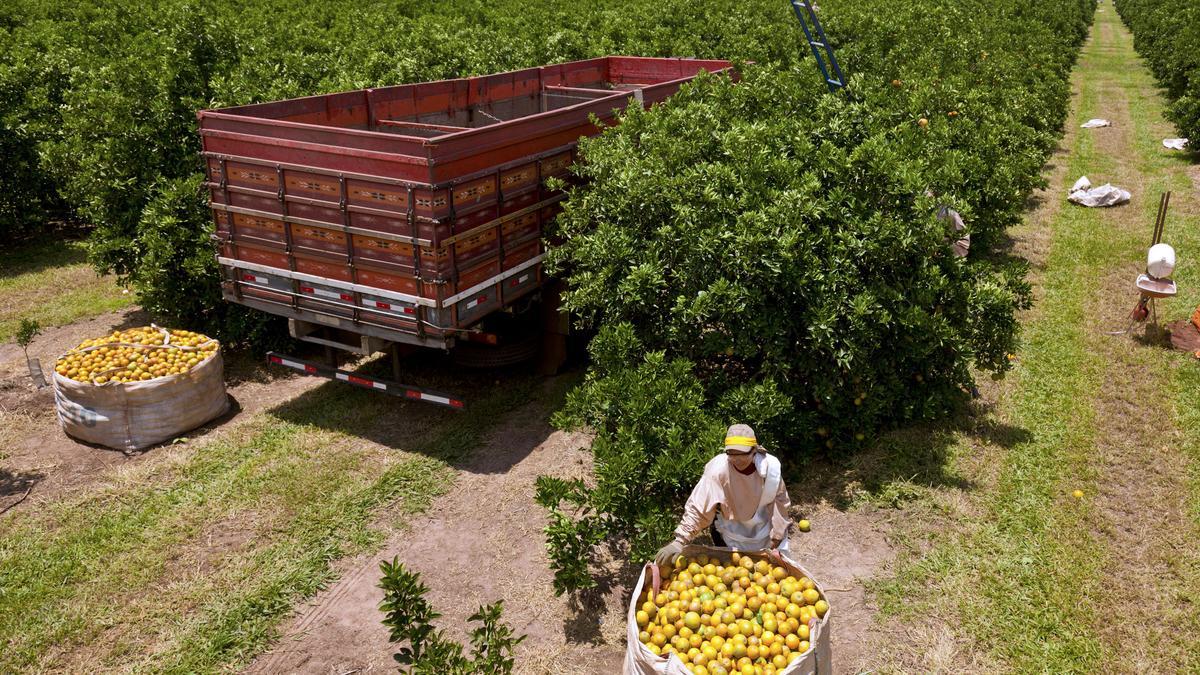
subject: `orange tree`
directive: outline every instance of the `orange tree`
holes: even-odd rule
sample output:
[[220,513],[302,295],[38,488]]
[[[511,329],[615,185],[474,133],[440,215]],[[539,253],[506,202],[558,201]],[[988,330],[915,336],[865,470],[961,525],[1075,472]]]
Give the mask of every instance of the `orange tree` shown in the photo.
[[1176,124],[1182,136],[1190,138],[1193,144],[1200,143],[1200,5],[1190,0],[1117,0],[1116,6],[1122,18],[1133,32],[1136,50],[1145,57],[1172,102],[1167,114]]
[[244,340],[261,344],[278,320],[221,301],[210,214],[204,210],[195,112],[199,109],[360,88],[493,72],[614,53],[769,58],[792,46],[772,37],[789,8],[769,1],[739,7],[719,0],[634,0],[609,8],[592,3],[562,2],[392,0],[365,4],[357,0],[303,3],[292,0],[265,0],[249,4],[227,0],[151,0],[143,3],[81,0],[11,0],[0,7],[0,156],[0,244],[38,232],[52,214],[76,218],[93,226],[89,257],[99,270],[114,273],[137,291],[139,302],[155,316],[219,336],[228,344]]
[[[592,370],[557,418],[559,425],[594,429],[595,482],[539,478],[537,499],[552,514],[547,536],[559,592],[590,586],[589,560],[600,541],[627,542],[633,559],[645,560],[670,536],[683,498],[719,445],[725,423],[753,424],[767,446],[786,458],[853,448],[878,429],[943,416],[967,396],[977,371],[1002,376],[1019,335],[1015,312],[1030,302],[1022,268],[994,252],[1006,226],[1017,220],[1066,115],[1068,73],[1084,36],[1093,5],[1082,1],[1047,7],[1031,0],[986,3],[822,3],[829,34],[844,37],[839,49],[852,76],[848,96],[828,94],[811,64],[743,66],[743,81],[705,76],[650,112],[631,107],[617,126],[582,144],[581,186],[573,190],[555,235],[563,242],[548,253],[549,267],[566,281],[564,304],[584,324],[600,329],[592,345]],[[943,204],[964,214],[974,240],[969,258],[956,257],[950,248],[957,234],[935,215]]]
[[[119,274],[154,314],[232,341],[259,338],[264,315],[221,302],[210,231],[199,188],[202,173],[194,112],[203,108],[489,72],[615,53],[750,59],[788,71],[803,55],[798,27],[788,4],[779,0],[631,0],[613,5],[550,0],[546,2],[395,0],[365,5],[357,0],[332,0],[318,4],[268,0],[248,4],[224,0],[156,0],[141,3],[88,0],[9,0],[0,9],[0,148],[8,161],[0,163],[0,232],[29,233],[56,208],[95,226],[90,257],[99,269]],[[1041,155],[1030,151],[1035,137],[1051,129],[1062,108],[1044,104],[1066,85],[1052,74],[1062,67],[1065,44],[1081,34],[1082,17],[1076,2],[1046,7],[1027,2],[910,3],[865,11],[844,0],[829,0],[821,10],[850,71],[903,80],[892,113],[941,115],[948,101],[963,109],[954,133],[930,133],[928,151],[941,142],[942,167],[924,176],[935,194],[966,193],[974,236],[985,238],[1012,220],[1014,193],[1027,189]],[[1030,32],[993,29],[1007,20]],[[802,63],[800,72],[812,82],[815,69]]]
[[471,655],[464,654],[464,645],[447,637],[431,623],[440,616],[424,597],[428,589],[420,580],[420,574],[408,570],[396,559],[380,562],[382,576],[379,586],[384,592],[379,609],[385,614],[382,622],[389,630],[389,641],[401,645],[393,657],[400,666],[400,672],[412,675],[506,675],[511,673],[515,662],[513,651],[527,636],[514,636],[510,627],[501,622],[502,601],[480,607],[467,621],[481,623],[471,630]]

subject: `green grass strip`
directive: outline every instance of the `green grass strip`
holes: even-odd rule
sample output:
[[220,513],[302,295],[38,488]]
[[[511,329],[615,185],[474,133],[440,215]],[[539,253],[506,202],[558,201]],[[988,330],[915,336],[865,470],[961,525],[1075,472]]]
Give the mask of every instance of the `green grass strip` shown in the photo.
[[0,343],[14,338],[21,319],[34,319],[44,327],[63,325],[125,307],[134,302],[133,294],[124,294],[112,277],[98,277],[86,261],[84,242],[55,240],[25,246],[3,253],[3,263],[0,267],[0,296],[5,299],[0,305]]
[[[0,673],[58,664],[57,651],[91,645],[105,668],[127,667],[158,672],[216,672],[247,661],[274,638],[278,623],[296,602],[313,594],[334,577],[329,562],[379,545],[381,535],[369,527],[375,510],[392,503],[402,515],[419,512],[454,483],[453,463],[467,456],[505,413],[528,400],[531,381],[518,380],[476,402],[463,413],[430,409],[427,425],[404,433],[404,451],[381,462],[381,448],[359,439],[380,432],[397,400],[331,383],[269,413],[261,414],[224,438],[202,444],[173,467],[166,461],[86,497],[9,520],[0,548]],[[252,528],[246,543],[203,575],[177,570],[179,551],[202,548],[203,534],[224,533],[226,522]]]
[[[1099,328],[1087,310],[1096,282],[1121,254],[1101,211],[1062,206],[1051,223],[1053,243],[1042,273],[1034,319],[1026,325],[1014,391],[999,413],[1007,425],[1027,431],[1005,453],[994,490],[979,496],[983,513],[947,533],[937,534],[933,549],[902,566],[895,578],[878,586],[884,613],[909,618],[932,611],[955,617],[966,635],[995,661],[1017,671],[1094,672],[1116,651],[1096,636],[1096,597],[1102,578],[1103,543],[1089,531],[1087,503],[1073,500],[1068,493],[1075,487],[1093,494],[1097,478],[1088,466],[1097,431],[1093,401],[1102,383],[1102,368],[1088,353],[1089,333]],[[1077,112],[1067,124],[1078,124],[1099,109],[1101,93],[1094,84],[1098,72],[1111,68],[1131,55],[1107,52],[1095,37],[1083,51],[1076,76],[1081,90]],[[1081,175],[1102,176],[1112,171],[1113,161],[1097,150],[1094,134],[1078,133],[1070,150],[1065,185],[1051,186],[1050,199],[1062,199],[1067,186]]]
[[[1189,519],[1200,524],[1200,369],[1177,354],[1143,345],[1131,351],[1115,348],[1100,331],[1124,326],[1102,326],[1095,307],[1136,301],[1132,286],[1125,297],[1100,295],[1098,286],[1111,274],[1137,270],[1147,245],[1160,191],[1171,189],[1182,195],[1193,189],[1181,155],[1162,152],[1158,143],[1171,129],[1162,118],[1163,103],[1145,69],[1137,66],[1130,39],[1111,11],[1098,14],[1093,40],[1085,47],[1075,76],[1080,93],[1071,125],[1127,102],[1133,128],[1075,133],[1063,185],[1052,186],[1049,199],[1062,199],[1066,186],[1085,173],[1097,184],[1112,179],[1121,161],[1126,178],[1136,174],[1144,187],[1121,212],[1063,206],[1050,224],[1054,239],[1038,283],[1041,294],[1026,331],[1014,388],[997,411],[1001,422],[1029,433],[1006,449],[994,489],[977,496],[981,511],[959,522],[947,521],[924,532],[933,548],[905,559],[895,578],[877,585],[884,614],[914,621],[929,613],[961,625],[958,637],[971,639],[968,651],[991,661],[985,669],[1051,672],[1101,672],[1122,661],[1126,646],[1102,639],[1097,627],[1117,617],[1106,616],[1122,581],[1112,578],[1105,564],[1124,554],[1096,535],[1090,500],[1074,501],[1068,493],[1077,488],[1092,496],[1110,477],[1097,475],[1098,413],[1107,368],[1136,368],[1169,391],[1178,435],[1164,428],[1163,444],[1178,442],[1188,461]],[[1167,607],[1200,607],[1200,566],[1194,553],[1173,556],[1178,586]],[[1164,616],[1170,653],[1200,655],[1200,616]],[[1159,306],[1161,321],[1187,315],[1200,299],[1200,276],[1185,262],[1176,276],[1182,290],[1180,298]],[[1166,238],[1180,250],[1200,249],[1200,234],[1184,226],[1192,215],[1177,212]],[[1130,133],[1131,155],[1114,158],[1112,148],[1097,148],[1102,133]],[[951,462],[972,451],[965,438],[949,455]],[[1124,225],[1131,209],[1145,230]],[[1174,665],[1186,671],[1200,666],[1195,660]]]

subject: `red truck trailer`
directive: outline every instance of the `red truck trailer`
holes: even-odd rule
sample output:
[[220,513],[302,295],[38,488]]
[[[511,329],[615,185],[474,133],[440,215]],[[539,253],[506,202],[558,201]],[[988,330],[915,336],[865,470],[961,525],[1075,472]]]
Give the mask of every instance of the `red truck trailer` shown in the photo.
[[543,231],[565,194],[546,185],[550,177],[568,178],[578,138],[595,134],[633,99],[645,107],[664,100],[702,70],[717,72],[731,67],[729,61],[611,56],[490,75],[354,91],[198,112],[225,300],[286,317],[294,337],[366,355],[400,344],[449,349],[465,340],[500,342],[479,327],[486,318],[528,303],[543,287]]

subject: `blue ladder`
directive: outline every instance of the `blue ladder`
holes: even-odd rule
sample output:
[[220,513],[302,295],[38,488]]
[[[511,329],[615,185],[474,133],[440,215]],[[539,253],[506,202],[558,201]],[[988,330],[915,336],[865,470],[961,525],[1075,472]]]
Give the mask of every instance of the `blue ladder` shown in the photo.
[[[790,0],[794,13],[799,21],[820,70],[830,91],[834,92],[845,87],[845,79],[815,11],[811,4],[812,0]],[[829,74],[832,67],[833,77]],[[812,25],[810,29],[810,20]]]

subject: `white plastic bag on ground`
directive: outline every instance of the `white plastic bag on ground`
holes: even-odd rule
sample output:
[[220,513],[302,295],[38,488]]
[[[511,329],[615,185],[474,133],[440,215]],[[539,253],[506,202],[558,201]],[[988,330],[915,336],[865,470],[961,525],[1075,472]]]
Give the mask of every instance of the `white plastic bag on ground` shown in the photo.
[[1119,205],[1130,201],[1131,196],[1129,192],[1109,184],[1093,188],[1088,178],[1084,176],[1079,179],[1070,190],[1068,198],[1071,202],[1089,207],[1103,207]]
[[1169,149],[1180,150],[1184,150],[1188,144],[1188,138],[1169,138],[1163,140],[1163,146]]
[[73,380],[55,372],[54,381],[57,415],[64,432],[77,439],[124,451],[137,450],[174,438],[223,414],[229,407],[223,379],[223,359],[219,350],[187,372],[140,382],[127,383],[109,382],[101,385]]
[[1100,118],[1094,118],[1081,125],[1081,128],[1098,128],[1111,126],[1110,121]]
[[[659,574],[656,564],[648,563],[644,568],[632,593],[627,612],[627,649],[622,671],[622,675],[692,675],[680,659],[673,654],[666,657],[657,656],[647,649],[638,638],[639,630],[636,622],[637,602],[645,585],[656,580]],[[778,671],[778,675],[830,675],[834,672],[833,667],[831,641],[831,617],[834,611],[832,604],[824,617],[810,624],[810,649],[801,657],[795,660],[782,670]],[[692,557],[702,555],[717,556],[727,561],[733,549],[694,545],[684,547],[682,555]],[[783,553],[782,562],[791,574],[810,578],[823,599],[827,597],[825,590],[807,570]],[[766,555],[767,551],[749,552],[755,556]]]

